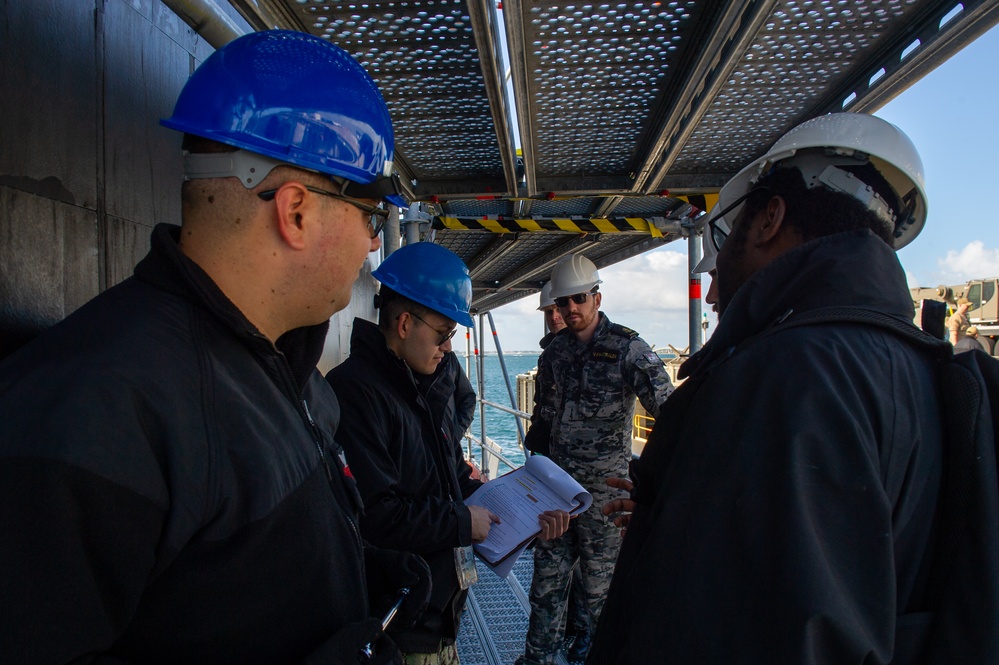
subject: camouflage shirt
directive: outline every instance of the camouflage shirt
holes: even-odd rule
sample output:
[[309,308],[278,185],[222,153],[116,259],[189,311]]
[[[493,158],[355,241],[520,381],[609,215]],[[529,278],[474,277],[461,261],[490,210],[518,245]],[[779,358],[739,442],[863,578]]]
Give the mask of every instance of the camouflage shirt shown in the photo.
[[660,406],[674,389],[661,360],[634,330],[610,322],[602,312],[591,342],[583,344],[567,329],[556,335],[544,352],[536,387],[543,392],[535,415],[551,420],[551,457],[585,486],[602,482],[608,474],[626,478],[628,463],[631,459],[632,427],[636,396],[653,418],[658,415]]

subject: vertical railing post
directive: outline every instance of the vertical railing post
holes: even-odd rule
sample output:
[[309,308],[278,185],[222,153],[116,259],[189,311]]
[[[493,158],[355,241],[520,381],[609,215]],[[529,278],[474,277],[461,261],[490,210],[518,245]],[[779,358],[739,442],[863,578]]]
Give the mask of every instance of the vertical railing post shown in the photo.
[[700,238],[697,234],[694,225],[685,225],[688,234],[687,238],[688,244],[688,276],[689,280],[688,299],[688,335],[689,341],[688,352],[691,356],[702,347],[701,304],[701,275],[692,271],[701,258],[701,249]]
[[[465,364],[466,377],[471,377],[472,342],[471,341],[472,333],[471,329],[466,328],[465,339],[466,337]],[[472,460],[472,439],[468,436],[466,431],[465,436],[468,454],[468,458]],[[477,385],[482,375],[477,365]],[[478,400],[482,400],[481,385],[477,395]],[[476,356],[478,355],[476,348]]]
[[[490,311],[486,313],[488,318],[496,350],[511,404],[511,408],[517,410],[518,407],[515,394],[511,384],[498,334],[495,327],[494,320]],[[515,416],[515,422],[517,427],[518,439],[521,448],[523,448],[524,436],[523,424],[519,416]]]
[[485,471],[489,468],[487,464],[486,411],[484,401],[485,380],[484,373],[484,317],[479,313],[478,322],[479,341],[478,348],[478,375],[479,397],[480,439],[481,464],[480,468]]

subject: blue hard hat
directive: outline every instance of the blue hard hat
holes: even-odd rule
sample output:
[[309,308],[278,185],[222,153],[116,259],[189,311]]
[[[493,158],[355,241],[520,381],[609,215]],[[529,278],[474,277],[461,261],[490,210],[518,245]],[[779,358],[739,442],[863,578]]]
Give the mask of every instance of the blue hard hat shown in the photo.
[[392,180],[394,137],[387,106],[370,75],[344,50],[318,37],[296,31],[274,30],[244,35],[218,49],[192,74],[181,92],[171,118],[160,120],[164,126],[264,155],[283,162],[364,185],[378,186],[352,188],[352,196],[389,199],[393,204],[405,206],[397,180]]
[[472,286],[468,269],[459,257],[448,249],[431,242],[419,242],[401,247],[388,256],[372,274],[378,280],[386,287],[466,327],[475,327],[469,312],[472,296]]

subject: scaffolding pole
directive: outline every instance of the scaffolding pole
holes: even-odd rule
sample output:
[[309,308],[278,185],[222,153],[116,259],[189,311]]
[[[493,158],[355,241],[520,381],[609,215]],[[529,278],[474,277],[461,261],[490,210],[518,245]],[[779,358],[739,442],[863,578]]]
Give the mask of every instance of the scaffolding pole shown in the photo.
[[484,373],[484,316],[479,313],[478,329],[479,339],[477,359],[478,371],[479,401],[479,407],[480,429],[481,433],[480,442],[480,446],[481,460],[480,467],[483,472],[487,472],[488,469],[486,457],[486,407],[484,397],[485,384]]
[[[472,334],[472,329],[466,328],[465,338],[466,342],[465,361],[465,369],[466,377],[471,377],[471,372],[472,344],[471,338]],[[472,439],[470,432],[466,432],[468,458],[472,460]],[[479,372],[477,366],[477,385],[481,378],[481,372]],[[480,384],[478,398],[482,399],[482,388]],[[476,348],[476,356],[478,355]]]
[[687,232],[688,252],[688,274],[689,278],[688,301],[688,335],[689,341],[688,352],[691,356],[702,347],[702,337],[703,333],[701,323],[702,314],[701,301],[702,294],[701,289],[701,275],[692,271],[700,260],[701,256],[701,249],[700,238],[697,234],[693,224],[683,225]]
[[[518,408],[515,394],[511,383],[501,345],[495,326],[493,317],[491,311],[486,313],[488,318],[495,346],[506,386],[513,410]],[[517,428],[519,446],[523,449],[524,436],[523,425],[520,418],[516,416],[515,421]],[[485,439],[484,432],[483,433],[483,439]]]

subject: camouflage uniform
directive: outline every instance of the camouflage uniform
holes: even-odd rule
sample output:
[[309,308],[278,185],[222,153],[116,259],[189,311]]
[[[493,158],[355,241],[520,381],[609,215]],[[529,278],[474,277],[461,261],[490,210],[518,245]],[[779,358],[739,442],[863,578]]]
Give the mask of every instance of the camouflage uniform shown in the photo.
[[[539,367],[538,386],[553,389],[550,457],[593,494],[593,507],[572,521],[564,536],[547,542],[538,542],[535,548],[535,567],[530,599],[532,608],[525,655],[518,663],[552,663],[559,644],[572,565],[578,557],[591,624],[595,626],[605,599],[621,541],[620,530],[601,511],[601,507],[621,494],[605,485],[607,476],[627,478],[632,442],[631,436],[636,396],[654,418],[673,388],[661,360],[634,331],[610,322],[603,313],[590,343],[582,344],[568,328],[558,334],[544,352],[545,360]],[[550,405],[540,402],[541,410]]]
[[460,665],[457,649],[455,643],[447,644],[442,643],[441,647],[437,653],[416,653],[402,654],[402,665]]

